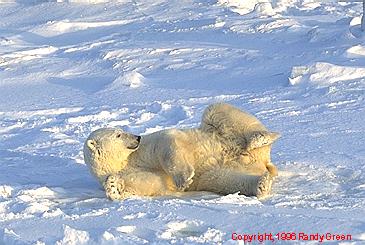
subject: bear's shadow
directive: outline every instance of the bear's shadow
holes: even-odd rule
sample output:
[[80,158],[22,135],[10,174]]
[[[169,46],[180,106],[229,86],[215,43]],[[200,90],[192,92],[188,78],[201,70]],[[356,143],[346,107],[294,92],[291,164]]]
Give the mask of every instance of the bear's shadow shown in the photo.
[[2,156],[0,160],[0,185],[8,185],[20,190],[41,187],[47,187],[61,192],[63,197],[70,196],[74,196],[75,188],[76,186],[82,196],[82,192],[93,194],[95,198],[103,192],[97,182],[89,172],[86,165],[76,163],[71,159],[66,159],[54,156],[46,156],[22,152],[16,152],[8,150],[0,150],[0,155]]

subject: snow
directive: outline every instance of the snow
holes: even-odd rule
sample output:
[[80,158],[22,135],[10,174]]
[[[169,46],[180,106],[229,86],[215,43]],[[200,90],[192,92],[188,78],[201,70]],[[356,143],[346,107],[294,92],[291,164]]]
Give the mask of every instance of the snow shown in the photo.
[[308,67],[304,66],[294,67],[293,66],[291,75],[289,78],[289,80],[292,85],[296,85],[300,83],[307,82],[318,85],[323,86],[327,86],[337,82],[358,79],[365,78],[365,68],[354,66],[356,67],[343,66],[335,65],[330,63],[320,62],[316,62],[315,64]]
[[119,77],[116,78],[111,85],[112,86],[108,86],[107,90],[118,90],[118,87],[121,85],[127,86],[133,88],[137,88],[143,85],[145,78],[139,73],[135,71],[130,71],[132,72],[127,72],[123,75]]
[[[0,244],[220,244],[237,244],[231,238],[232,233],[245,234],[288,232],[351,234],[353,239],[341,244],[365,244],[365,125],[365,36],[360,29],[362,4],[352,2],[291,0],[261,1],[220,0],[216,1],[191,0],[47,1],[0,0]],[[273,146],[272,159],[280,170],[270,197],[262,201],[233,193],[224,197],[205,192],[153,198],[142,197],[113,202],[106,199],[103,191],[83,162],[82,146],[90,132],[101,127],[117,126],[136,134],[146,134],[168,128],[188,128],[198,126],[203,111],[210,103],[224,101],[255,114],[269,128],[282,134],[282,138]]]
[[73,245],[84,244],[88,244],[90,238],[88,232],[74,229],[66,225],[64,227],[64,236],[62,240],[55,243],[57,245]]

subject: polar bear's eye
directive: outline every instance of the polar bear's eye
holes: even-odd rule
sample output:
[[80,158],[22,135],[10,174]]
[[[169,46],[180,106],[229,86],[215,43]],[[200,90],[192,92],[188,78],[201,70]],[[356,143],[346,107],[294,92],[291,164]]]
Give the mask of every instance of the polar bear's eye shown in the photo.
[[118,138],[122,138],[122,134],[120,133],[115,136]]

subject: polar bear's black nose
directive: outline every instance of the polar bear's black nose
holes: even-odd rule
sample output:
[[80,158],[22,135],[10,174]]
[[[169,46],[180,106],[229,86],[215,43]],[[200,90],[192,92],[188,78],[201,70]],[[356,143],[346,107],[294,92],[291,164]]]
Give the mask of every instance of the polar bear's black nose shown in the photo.
[[141,138],[141,136],[137,136],[137,138],[138,144],[140,142]]

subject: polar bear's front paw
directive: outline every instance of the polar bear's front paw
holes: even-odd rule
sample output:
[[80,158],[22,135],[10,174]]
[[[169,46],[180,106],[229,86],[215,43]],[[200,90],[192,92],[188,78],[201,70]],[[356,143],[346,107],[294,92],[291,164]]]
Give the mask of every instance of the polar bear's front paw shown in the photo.
[[107,179],[105,183],[105,187],[106,195],[109,199],[114,200],[120,200],[124,198],[123,192],[124,188],[124,181],[116,176],[112,175],[110,175]]
[[258,182],[258,183],[256,191],[256,197],[260,199],[265,197],[270,193],[272,185],[273,179],[273,178],[270,173],[271,172],[267,172],[262,176],[261,176]]
[[193,176],[194,178],[195,172],[193,168],[188,171],[184,173],[175,174],[173,177],[173,179],[177,188],[179,191],[183,191],[188,188],[193,181]]

